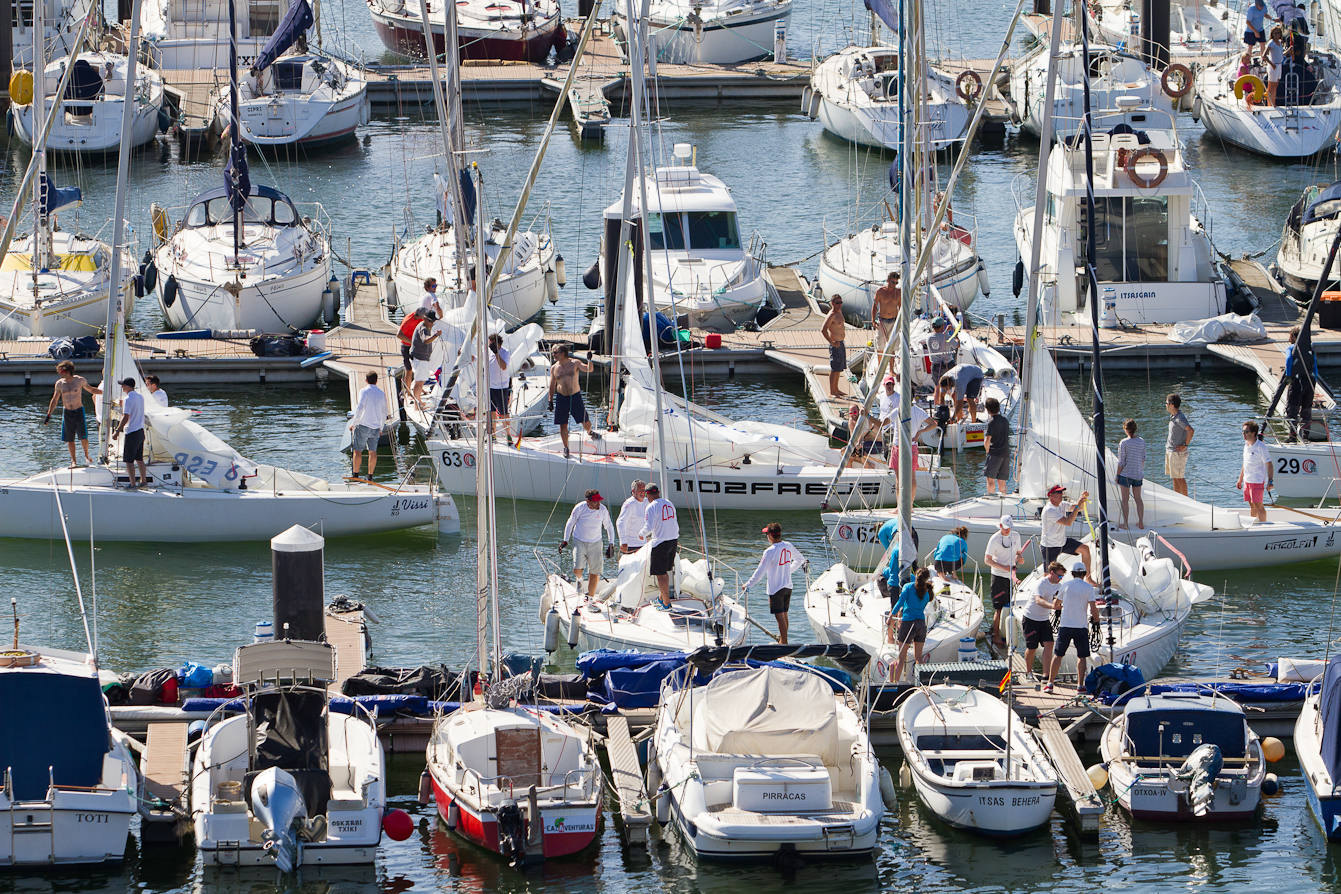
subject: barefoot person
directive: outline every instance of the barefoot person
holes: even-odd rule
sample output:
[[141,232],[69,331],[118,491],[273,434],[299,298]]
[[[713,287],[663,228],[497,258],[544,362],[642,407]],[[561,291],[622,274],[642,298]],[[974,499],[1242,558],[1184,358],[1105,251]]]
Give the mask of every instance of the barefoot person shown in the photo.
[[75,365],[68,360],[58,363],[57,370],[59,375],[43,424],[47,424],[58,404],[63,408],[61,437],[68,447],[71,467],[76,466],[75,440],[80,440],[87,465],[92,465],[88,444],[85,412],[83,404],[83,392],[95,395],[103,394],[101,390],[90,385],[84,377],[75,374]]
[[557,345],[554,350],[554,361],[551,367],[548,404],[554,413],[554,424],[559,427],[565,458],[570,457],[569,436],[569,419],[582,425],[588,437],[597,438],[584,406],[579,379],[579,373],[590,373],[593,369],[591,364],[571,357],[569,348],[565,345]]
[[845,326],[841,297],[835,296],[830,299],[830,310],[821,328],[821,334],[827,343],[829,350],[829,389],[830,397],[845,397],[846,395],[840,388],[840,377],[846,370]]
[[1188,494],[1186,475],[1188,448],[1195,432],[1181,409],[1181,395],[1172,392],[1166,399],[1166,409],[1170,416],[1165,458],[1165,471],[1171,478],[1173,490],[1184,495]]
[[778,643],[788,644],[788,614],[792,592],[792,578],[795,568],[808,568],[808,563],[796,547],[782,538],[782,529],[780,523],[772,522],[761,529],[769,543],[762,555],[759,565],[749,579],[740,586],[741,593],[745,592],[762,577],[765,581],[769,602],[769,610],[776,620],[779,632]]
[[901,302],[900,273],[892,270],[887,277],[886,283],[875,292],[872,305],[872,328],[879,332],[879,341],[876,346],[877,350],[884,350],[892,335],[901,310]]

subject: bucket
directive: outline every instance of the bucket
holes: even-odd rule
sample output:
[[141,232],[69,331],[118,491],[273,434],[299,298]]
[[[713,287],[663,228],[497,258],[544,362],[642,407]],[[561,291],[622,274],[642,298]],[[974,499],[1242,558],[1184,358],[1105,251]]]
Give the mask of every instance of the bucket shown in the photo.
[[975,638],[970,636],[966,636],[959,639],[957,654],[957,661],[961,663],[970,663],[976,661],[978,656],[978,652]]
[[273,626],[272,622],[267,620],[256,623],[254,631],[253,643],[269,642],[273,641]]
[[719,349],[722,345],[722,338],[720,333],[708,333],[705,337],[705,347],[709,349]]
[[306,342],[308,349],[314,352],[321,352],[326,350],[326,332],[322,330],[310,330],[307,335]]

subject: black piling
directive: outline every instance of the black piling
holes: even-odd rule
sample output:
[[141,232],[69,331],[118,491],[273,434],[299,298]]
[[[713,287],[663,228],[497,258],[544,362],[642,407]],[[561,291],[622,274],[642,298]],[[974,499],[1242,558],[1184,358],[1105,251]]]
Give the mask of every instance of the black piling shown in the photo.
[[324,639],[324,538],[301,526],[295,525],[271,539],[272,559],[274,631],[275,639],[318,641]]

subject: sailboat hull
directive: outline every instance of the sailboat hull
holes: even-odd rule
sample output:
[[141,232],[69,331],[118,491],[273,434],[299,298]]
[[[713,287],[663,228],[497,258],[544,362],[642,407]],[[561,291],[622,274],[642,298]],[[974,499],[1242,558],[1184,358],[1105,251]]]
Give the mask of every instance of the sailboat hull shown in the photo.
[[[459,27],[460,59],[465,60],[491,60],[543,62],[552,48],[561,44],[565,35],[560,17],[556,16],[551,20],[540,23],[539,27],[519,33]],[[395,52],[415,58],[423,58],[425,41],[416,6],[414,15],[393,14],[370,2],[370,9],[376,30],[384,45]],[[434,24],[433,37],[435,53],[444,53],[444,40],[441,22]]]
[[[181,273],[173,263],[170,252],[159,249],[159,297],[169,328],[252,330],[259,332],[285,332],[309,327],[318,320],[322,309],[322,297],[330,272],[329,261],[325,260],[295,274],[267,279],[244,287],[234,296],[220,283],[198,280]],[[177,286],[172,304],[165,304],[164,283],[168,276],[173,276]]]

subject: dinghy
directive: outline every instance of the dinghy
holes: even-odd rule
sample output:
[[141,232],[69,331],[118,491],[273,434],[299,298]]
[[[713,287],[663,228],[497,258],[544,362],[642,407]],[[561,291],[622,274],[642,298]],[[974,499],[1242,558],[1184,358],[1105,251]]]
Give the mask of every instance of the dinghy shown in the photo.
[[1258,809],[1265,766],[1261,743],[1248,724],[1240,705],[1209,689],[1204,692],[1178,692],[1130,695],[1123,712],[1110,720],[1100,737],[1100,753],[1107,770],[1109,783],[1119,804],[1136,819],[1159,821],[1223,821],[1252,819]]
[[1022,835],[1048,822],[1059,786],[1056,772],[1029,729],[1012,708],[986,691],[957,685],[935,685],[914,689],[900,706],[896,720],[899,740],[919,798],[936,816],[951,826],[994,836]]
[[[780,658],[829,657],[855,676],[861,675],[869,657],[857,647],[801,646],[699,648],[688,656],[688,664],[668,677],[662,686],[648,758],[648,790],[655,793],[657,816],[671,822],[697,857],[744,859],[775,857],[786,852],[808,857],[859,857],[874,853],[885,808],[881,768],[872,749],[860,702],[851,689],[813,667]],[[750,660],[769,663],[763,666],[747,666]]]
[[190,807],[197,846],[207,865],[274,866],[285,874],[310,865],[372,863],[382,835],[382,819],[386,807],[385,762],[375,718],[358,704],[350,714],[331,710],[327,686],[336,679],[335,650],[328,643],[288,640],[245,645],[235,652],[233,682],[244,687],[243,713],[229,714],[220,706],[209,718],[190,759]]
[[1333,656],[1328,662],[1322,677],[1311,685],[1294,728],[1293,747],[1299,763],[1311,812],[1319,823],[1328,841],[1341,840],[1341,781],[1341,749],[1337,746],[1341,738],[1341,656]]

